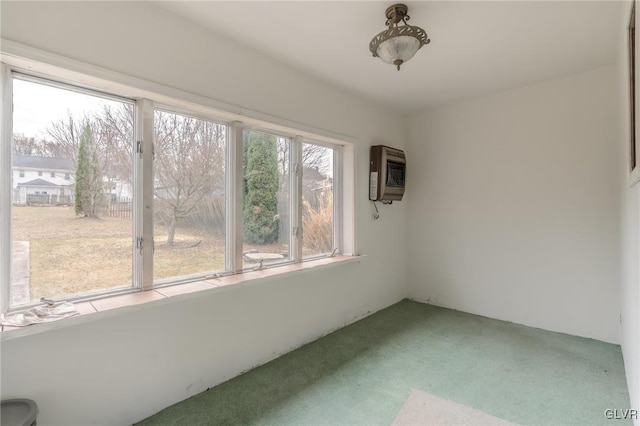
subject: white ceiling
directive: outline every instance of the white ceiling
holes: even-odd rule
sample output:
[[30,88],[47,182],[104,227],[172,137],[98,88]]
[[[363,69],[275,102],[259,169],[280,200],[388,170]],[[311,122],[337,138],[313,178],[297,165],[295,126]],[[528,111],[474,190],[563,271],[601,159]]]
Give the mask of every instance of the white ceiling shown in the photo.
[[171,1],[157,3],[162,7],[222,35],[341,88],[404,113],[515,88],[613,63],[619,41],[621,10],[628,4],[615,1],[408,1],[410,24],[425,28],[431,41],[398,71],[370,54],[368,44],[373,36],[386,28],[384,11],[394,1],[315,1],[285,2],[263,1]]

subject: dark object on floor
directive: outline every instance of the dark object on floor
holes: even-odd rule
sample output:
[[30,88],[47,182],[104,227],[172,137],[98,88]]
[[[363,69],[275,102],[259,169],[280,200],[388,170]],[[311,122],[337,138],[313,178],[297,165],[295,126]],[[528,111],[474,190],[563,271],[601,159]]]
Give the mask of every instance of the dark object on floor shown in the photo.
[[0,401],[0,422],[2,426],[36,426],[38,410],[37,404],[33,400],[27,399],[13,399],[9,400]]

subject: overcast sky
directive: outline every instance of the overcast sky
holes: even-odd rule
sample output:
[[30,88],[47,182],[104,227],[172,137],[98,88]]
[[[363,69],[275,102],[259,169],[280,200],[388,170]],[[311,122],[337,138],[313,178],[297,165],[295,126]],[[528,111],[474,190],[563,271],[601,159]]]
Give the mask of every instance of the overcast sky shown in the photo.
[[81,118],[86,114],[90,115],[94,112],[100,110],[106,104],[117,105],[116,101],[109,100],[80,93],[22,80],[15,78],[13,82],[13,103],[14,107],[13,118],[13,133],[38,138],[47,138],[45,131],[50,124],[66,118],[69,112],[77,118]]
[[[46,130],[51,124],[67,118],[70,112],[77,120],[87,115],[91,116],[102,109],[106,105],[116,106],[121,103],[116,101],[47,85],[14,78],[13,83],[13,133],[35,138],[51,140],[51,137],[47,135]],[[332,155],[327,151],[328,170],[322,170],[330,176],[334,175],[332,168],[333,162]]]

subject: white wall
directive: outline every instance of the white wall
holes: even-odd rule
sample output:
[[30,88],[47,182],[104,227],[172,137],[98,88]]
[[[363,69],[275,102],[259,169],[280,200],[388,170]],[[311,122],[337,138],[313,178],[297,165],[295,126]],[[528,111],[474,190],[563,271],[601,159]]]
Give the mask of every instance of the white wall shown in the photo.
[[[617,66],[618,80],[618,102],[620,111],[619,126],[620,130],[619,179],[619,186],[621,194],[621,300],[621,343],[631,404],[631,408],[640,409],[640,313],[638,306],[640,299],[640,184],[629,186],[629,174],[628,170],[629,158],[629,110],[627,36],[626,28],[629,21],[630,3],[624,9],[620,21],[619,46]],[[640,116],[636,116],[636,126],[640,126]],[[640,423],[637,419],[636,424]]]
[[356,245],[359,253],[368,255],[359,263],[345,264],[247,286],[128,309],[118,316],[97,314],[93,321],[2,342],[1,377],[1,398],[26,397],[36,400],[40,407],[39,425],[129,424],[315,338],[360,317],[394,303],[406,296],[406,202],[383,207],[381,220],[373,222],[367,196],[368,146],[383,143],[404,148],[405,122],[398,116],[372,105],[180,19],[148,3],[110,2],[1,2],[1,34],[3,38],[119,72],[328,131],[356,138]]
[[616,69],[612,66],[491,96],[417,113],[409,117],[408,157],[414,166],[408,168],[409,240],[409,294],[414,299],[489,317],[610,342],[619,342],[619,242],[620,224],[617,78]]

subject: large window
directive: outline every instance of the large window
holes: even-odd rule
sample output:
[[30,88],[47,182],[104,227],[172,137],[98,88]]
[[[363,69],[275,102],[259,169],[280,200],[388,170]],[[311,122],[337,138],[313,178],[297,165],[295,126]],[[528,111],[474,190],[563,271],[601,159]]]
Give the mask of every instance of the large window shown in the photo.
[[280,131],[273,131],[267,122],[244,123],[217,118],[215,111],[199,106],[188,107],[177,99],[173,106],[164,95],[161,104],[145,97],[132,98],[3,69],[9,91],[3,92],[3,105],[13,104],[13,109],[4,108],[2,121],[12,132],[5,132],[0,150],[0,162],[11,166],[2,168],[0,212],[12,219],[0,223],[1,251],[10,255],[0,261],[2,311],[28,306],[43,299],[74,300],[143,289],[292,263],[340,252],[338,170],[341,153],[340,145]]
[[222,271],[225,267],[225,169],[227,126],[210,121],[156,109],[154,116],[155,187],[154,192],[154,280],[175,280],[213,271]]
[[[102,97],[97,94],[62,85],[53,86],[43,80],[14,76],[13,81],[13,123],[12,168],[33,168],[31,179],[21,172],[21,179],[12,181],[11,230],[11,304],[17,306],[46,298],[57,299],[131,286],[132,267],[131,164],[133,134],[130,120],[118,120],[119,114],[133,111],[133,102]],[[56,172],[74,174],[75,180],[69,182],[56,178]],[[44,175],[42,169],[53,170]]]
[[335,239],[336,234],[334,224],[335,213],[334,202],[334,149],[310,143],[304,143],[302,147],[302,176],[302,202],[303,256],[310,257],[331,253],[337,246]]

